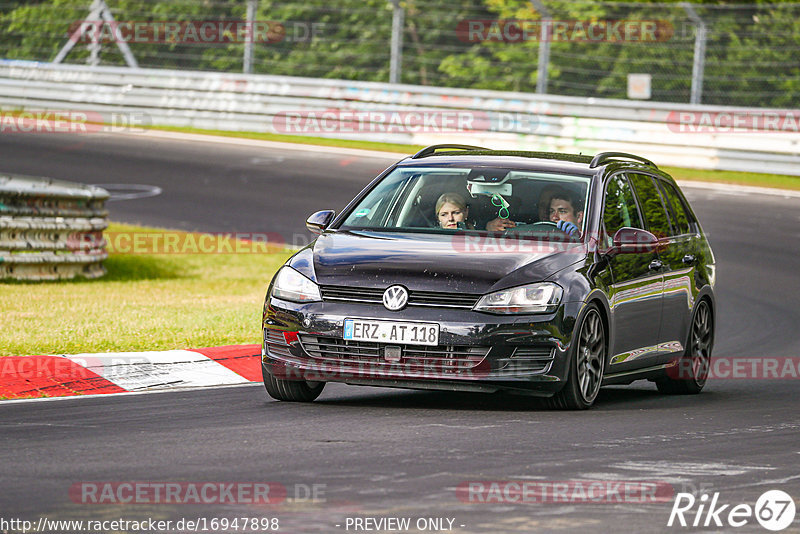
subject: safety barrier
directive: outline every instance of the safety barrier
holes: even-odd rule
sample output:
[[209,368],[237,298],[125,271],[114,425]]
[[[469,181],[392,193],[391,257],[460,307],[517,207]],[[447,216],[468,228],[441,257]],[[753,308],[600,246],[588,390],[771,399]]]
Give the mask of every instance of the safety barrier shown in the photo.
[[102,232],[107,226],[107,212],[103,206],[110,194],[101,188],[52,179],[13,175],[0,175],[0,279],[33,280],[71,279],[76,277],[95,278],[102,276],[106,272],[101,262],[108,257]]
[[[428,145],[447,141],[485,145],[495,148],[556,151],[593,154],[602,151],[626,151],[640,154],[663,165],[800,175],[800,112],[794,110],[735,109],[717,106],[698,106],[641,101],[614,100],[507,92],[458,89],[279,76],[72,65],[0,60],[0,107],[6,110],[84,110],[91,113],[87,121],[110,123],[107,130],[133,130],[146,125],[169,125],[236,131],[271,132]],[[395,111],[408,114],[416,112],[455,112],[469,115],[471,126],[455,131],[443,126],[441,116],[431,124],[397,124]],[[303,113],[328,111],[325,124],[302,117]],[[19,125],[2,121],[0,131],[13,131]],[[342,111],[367,113],[355,126],[353,116]]]

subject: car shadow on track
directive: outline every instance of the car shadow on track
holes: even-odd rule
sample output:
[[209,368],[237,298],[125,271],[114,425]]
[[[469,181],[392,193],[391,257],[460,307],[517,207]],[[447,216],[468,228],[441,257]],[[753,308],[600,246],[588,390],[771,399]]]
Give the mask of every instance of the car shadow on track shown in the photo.
[[[337,396],[321,396],[314,404],[335,407],[433,409],[463,411],[500,411],[504,412],[535,411],[551,411],[546,399],[503,393],[496,394],[428,391],[398,390],[371,388],[366,391],[355,391],[351,388],[336,390]],[[617,386],[602,388],[592,410],[618,410],[676,408],[714,403],[721,400],[718,394],[706,392],[699,395],[670,396],[659,393],[654,386],[642,384],[634,386]]]

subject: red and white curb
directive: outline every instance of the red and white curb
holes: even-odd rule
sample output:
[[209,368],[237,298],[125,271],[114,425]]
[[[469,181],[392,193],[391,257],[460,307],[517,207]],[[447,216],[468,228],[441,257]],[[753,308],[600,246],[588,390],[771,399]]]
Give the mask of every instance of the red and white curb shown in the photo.
[[6,357],[0,358],[0,398],[11,399],[123,393],[244,384],[261,381],[260,345],[234,345],[199,349],[144,352],[126,352],[70,355]]

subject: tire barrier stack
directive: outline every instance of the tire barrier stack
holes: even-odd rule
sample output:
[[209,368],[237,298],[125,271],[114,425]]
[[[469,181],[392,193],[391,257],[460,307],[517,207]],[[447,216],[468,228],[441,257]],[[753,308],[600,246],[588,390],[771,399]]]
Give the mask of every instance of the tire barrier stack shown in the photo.
[[106,272],[101,262],[108,257],[102,232],[107,226],[107,211],[103,205],[109,196],[108,192],[98,187],[45,178],[0,174],[0,279],[8,279],[33,281],[70,279],[78,277],[95,278],[103,276]]

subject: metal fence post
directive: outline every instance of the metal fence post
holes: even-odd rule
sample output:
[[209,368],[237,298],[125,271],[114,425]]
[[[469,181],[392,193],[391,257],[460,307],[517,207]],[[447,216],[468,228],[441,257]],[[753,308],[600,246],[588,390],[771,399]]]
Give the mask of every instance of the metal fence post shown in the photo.
[[404,10],[400,5],[400,0],[390,0],[393,8],[391,48],[390,69],[390,83],[399,83],[401,75],[402,63],[403,32],[404,24]]
[[531,0],[531,3],[535,10],[539,12],[542,18],[541,31],[538,55],[538,62],[537,83],[536,92],[539,94],[546,94],[548,82],[548,70],[550,51],[550,29],[552,20],[551,15],[541,0]]
[[[99,54],[100,56],[101,45],[99,41],[98,34],[99,32],[93,30],[91,37],[91,41],[88,47],[90,54],[87,64],[91,66],[98,66],[100,62]],[[94,0],[91,8],[92,12],[102,13],[103,3],[101,0]]]
[[254,30],[256,12],[257,0],[248,0],[247,4],[246,21],[249,29],[248,36],[245,41],[244,46],[243,71],[246,75],[252,73],[253,57],[253,52]]
[[707,27],[705,23],[690,4],[682,1],[681,5],[684,9],[689,17],[695,25],[696,31],[694,50],[691,91],[690,100],[690,104],[700,104],[702,99],[702,94],[704,73],[705,53],[707,37]]
[[[76,44],[87,31],[92,31],[91,42],[89,46],[90,56],[87,61],[92,66],[97,66],[99,63],[99,54],[101,45],[98,39],[98,33],[101,29],[93,26],[101,23],[101,19],[107,23],[113,28],[117,27],[116,22],[110,10],[103,0],[93,0],[88,17],[79,26],[70,36],[67,42],[61,49],[53,60],[52,63],[61,63]],[[127,42],[115,39],[117,46],[122,53],[127,65],[132,68],[138,68],[138,64]]]

